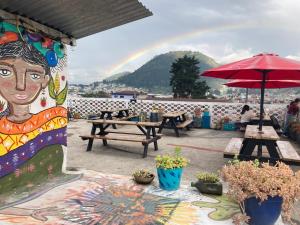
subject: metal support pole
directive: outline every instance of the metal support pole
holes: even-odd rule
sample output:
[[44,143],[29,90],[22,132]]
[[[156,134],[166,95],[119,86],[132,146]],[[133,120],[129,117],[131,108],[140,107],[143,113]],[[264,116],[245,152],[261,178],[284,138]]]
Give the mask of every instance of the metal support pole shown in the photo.
[[263,107],[264,103],[264,96],[265,88],[266,80],[266,76],[268,72],[269,71],[263,71],[262,73],[263,76],[261,88],[261,94],[260,109],[260,114],[259,127],[259,131],[262,131],[263,121],[263,115],[264,111]]

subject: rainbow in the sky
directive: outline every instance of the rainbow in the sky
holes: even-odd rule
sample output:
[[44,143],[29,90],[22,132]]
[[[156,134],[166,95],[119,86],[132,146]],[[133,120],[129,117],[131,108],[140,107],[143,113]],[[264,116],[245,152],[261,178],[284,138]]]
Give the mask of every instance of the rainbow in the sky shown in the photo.
[[110,75],[120,71],[124,66],[133,61],[143,56],[153,50],[159,48],[165,44],[168,44],[178,42],[178,41],[202,35],[206,33],[220,31],[234,30],[235,29],[248,28],[254,25],[254,22],[248,21],[250,22],[244,23],[246,22],[233,24],[228,24],[217,26],[205,28],[198,29],[193,31],[181,34],[180,35],[163,39],[151,45],[137,51],[129,55],[118,63],[112,66],[107,70],[107,74]]

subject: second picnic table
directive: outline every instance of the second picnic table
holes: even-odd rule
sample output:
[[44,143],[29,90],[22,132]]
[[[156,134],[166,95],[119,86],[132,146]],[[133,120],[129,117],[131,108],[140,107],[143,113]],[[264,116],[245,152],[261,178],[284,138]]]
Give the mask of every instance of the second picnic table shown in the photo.
[[192,120],[187,120],[185,116],[185,112],[181,111],[177,111],[175,112],[171,112],[163,114],[163,119],[158,131],[158,133],[161,133],[163,129],[167,128],[168,129],[172,129],[174,130],[177,137],[179,137],[179,129],[187,128],[188,131],[189,129],[189,125],[194,121]]
[[[125,117],[129,117],[129,109],[125,108],[114,108],[116,109],[110,108],[112,109],[101,109],[100,112],[100,119],[114,120],[113,119],[113,113],[117,113],[116,118],[121,119]],[[111,126],[115,129],[116,129],[116,125],[114,124]]]

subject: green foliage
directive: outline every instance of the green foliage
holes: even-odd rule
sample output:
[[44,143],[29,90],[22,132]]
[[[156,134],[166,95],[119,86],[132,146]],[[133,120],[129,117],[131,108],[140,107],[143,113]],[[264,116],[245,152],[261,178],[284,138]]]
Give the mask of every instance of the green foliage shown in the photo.
[[67,82],[63,90],[57,94],[56,99],[56,104],[58,105],[62,105],[65,101],[67,96],[68,90],[68,84]]
[[50,97],[56,101],[56,105],[62,105],[65,101],[67,96],[68,90],[68,84],[67,82],[63,90],[59,92],[56,91],[57,87],[57,84],[56,86],[55,81],[51,75],[51,77],[48,85],[49,95]]
[[199,62],[194,56],[190,57],[186,55],[182,58],[177,59],[173,64],[172,64],[170,72],[172,75],[170,81],[170,86],[172,86],[172,90],[174,94],[174,97],[179,97],[183,98],[190,97],[196,81],[200,72],[200,70],[199,65],[198,67]]
[[[123,76],[117,79],[112,81],[113,82],[128,85],[126,86],[138,87],[147,89],[151,92],[158,93],[171,93],[170,80],[171,75],[170,70],[172,64],[176,59],[184,57],[186,55],[189,57],[193,57],[199,61],[200,73],[208,69],[213,68],[219,65],[211,58],[199,52],[185,51],[175,51],[159,55],[147,62],[137,70],[129,74]],[[208,85],[208,86],[219,89],[225,81],[218,79],[214,79],[201,77],[200,81],[201,80],[206,80]]]
[[106,98],[110,97],[108,94],[102,91],[97,91],[99,92],[91,93],[86,93],[81,95],[82,97],[93,98]]
[[205,183],[216,183],[220,181],[218,180],[220,180],[218,175],[214,173],[202,172],[198,173],[197,176],[198,180],[199,180]]
[[193,89],[191,95],[192,93],[192,98],[195,99],[203,99],[207,97],[206,94],[209,90],[210,89],[207,84],[206,81],[199,81],[195,82]]
[[147,178],[153,177],[153,173],[150,172],[150,171],[143,169],[139,170],[138,170],[133,173],[133,177],[134,176],[140,177]]
[[56,99],[56,95],[55,90],[54,80],[52,76],[51,75],[50,80],[48,85],[49,93],[49,94],[52,99]]
[[185,158],[181,156],[181,149],[180,147],[176,147],[175,150],[175,154],[173,155],[165,154],[167,155],[158,155],[155,159],[157,168],[169,169],[182,168],[187,166],[188,162],[189,161]]

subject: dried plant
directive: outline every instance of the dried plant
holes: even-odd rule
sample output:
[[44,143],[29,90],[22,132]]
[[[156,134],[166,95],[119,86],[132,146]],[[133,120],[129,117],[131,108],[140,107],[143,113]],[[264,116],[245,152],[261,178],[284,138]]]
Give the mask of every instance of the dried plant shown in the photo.
[[[244,200],[254,196],[260,200],[261,202],[266,200],[270,196],[279,196],[283,198],[282,211],[282,218],[287,222],[291,222],[291,213],[295,202],[300,196],[300,171],[294,173],[289,166],[281,162],[277,162],[276,166],[272,166],[267,163],[260,164],[258,161],[243,161],[233,160],[230,164],[223,167],[221,174],[223,178],[229,185],[229,189],[228,194],[235,199],[241,205],[242,212],[245,216]],[[241,224],[241,216],[236,224]]]

